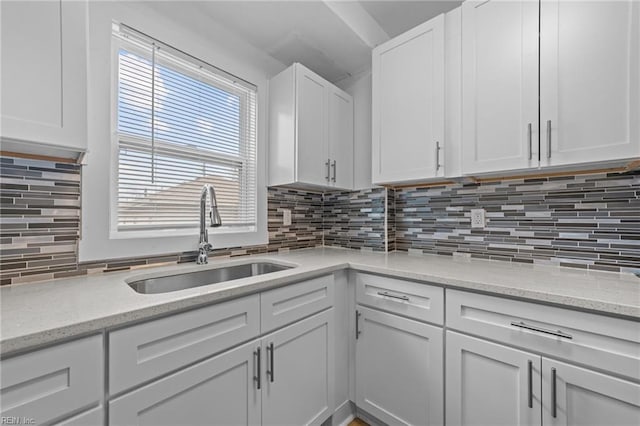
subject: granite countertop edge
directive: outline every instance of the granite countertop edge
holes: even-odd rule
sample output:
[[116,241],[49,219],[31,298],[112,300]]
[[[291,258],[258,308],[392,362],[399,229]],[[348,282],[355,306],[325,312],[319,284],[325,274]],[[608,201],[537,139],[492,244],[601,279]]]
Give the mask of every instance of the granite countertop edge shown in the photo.
[[[2,335],[0,339],[0,356],[5,357],[44,345],[169,314],[175,312],[232,299],[290,284],[299,281],[349,268],[355,271],[377,274],[418,281],[454,289],[476,291],[600,314],[618,316],[640,322],[640,280],[632,274],[617,274],[604,272],[588,273],[557,267],[538,268],[493,261],[457,262],[453,260],[411,256],[406,254],[370,254],[352,250],[323,248],[299,250],[283,254],[269,254],[230,259],[211,266],[216,267],[256,260],[296,265],[294,269],[230,282],[223,285],[207,286],[171,293],[146,300],[147,295],[136,294],[126,283],[129,279],[163,274],[198,270],[192,265],[177,265],[118,273],[108,276],[75,278],[62,283],[70,291],[82,291],[83,285],[90,282],[96,285],[85,290],[99,289],[107,293],[111,290],[130,304],[120,309],[103,309],[92,315],[88,306],[85,313],[76,313],[77,319],[52,320],[53,326],[36,324],[37,318],[30,324],[28,315],[18,312],[16,305],[27,300],[30,293],[45,297],[42,293],[53,292],[54,286],[62,284],[60,279],[45,283],[23,285],[26,295],[2,292]],[[515,277],[522,277],[521,273],[538,275],[543,279],[552,276],[569,283],[582,283],[599,287],[601,280],[617,285],[619,280],[628,294],[630,288],[633,296],[628,304],[591,296],[571,294],[570,287],[552,291],[525,285],[516,286],[503,279],[497,284],[489,282],[492,275],[512,272]],[[484,272],[486,277],[473,280],[446,274],[447,268],[457,269],[462,265],[478,272],[479,277]],[[423,270],[432,261],[440,271],[432,273]],[[46,321],[48,312],[38,312],[40,321]],[[9,315],[4,312],[6,307],[11,307]],[[634,285],[638,285],[636,298]],[[27,324],[24,328],[20,320]]]

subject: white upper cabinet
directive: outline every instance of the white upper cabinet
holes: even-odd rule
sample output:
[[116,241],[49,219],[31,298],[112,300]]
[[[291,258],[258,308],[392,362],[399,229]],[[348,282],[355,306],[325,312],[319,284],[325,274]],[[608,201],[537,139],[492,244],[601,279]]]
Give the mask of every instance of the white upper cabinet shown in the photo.
[[629,0],[603,1],[545,1],[541,1],[540,101],[542,165],[560,165],[630,158],[640,156],[640,2]]
[[2,66],[1,89],[2,94],[1,109],[1,124],[4,149],[18,150],[24,147],[24,142],[35,142],[77,152],[86,150],[86,3],[82,1],[37,1],[33,2],[1,1],[1,58]]
[[353,102],[351,96],[300,64],[295,64],[270,80],[270,104],[269,185],[293,185],[324,188],[351,189],[353,185]]
[[445,15],[441,15],[375,48],[372,53],[372,178],[374,183],[387,183],[415,181],[444,176],[445,88]]
[[640,21],[640,3],[630,0],[600,1],[562,1],[556,0],[508,2],[494,0],[486,1],[469,0],[462,5],[463,132],[462,165],[464,174],[476,174],[550,167],[559,168],[599,162],[625,161],[640,156]]
[[349,189],[354,187],[354,176],[353,172],[354,158],[354,144],[353,140],[354,130],[354,113],[353,100],[351,96],[336,87],[331,87],[328,92],[329,114],[329,143],[328,150],[331,161],[330,166],[330,180],[334,187]]
[[297,144],[297,168],[298,180],[305,183],[328,184],[327,175],[327,167],[324,163],[329,161],[329,156],[327,140],[327,98],[328,82],[301,66],[295,68],[296,76],[296,92]]
[[533,1],[509,2],[495,0],[485,1],[471,0],[462,4],[462,117],[462,163],[463,173],[468,174],[527,168],[538,164],[537,144],[538,132],[538,3]]

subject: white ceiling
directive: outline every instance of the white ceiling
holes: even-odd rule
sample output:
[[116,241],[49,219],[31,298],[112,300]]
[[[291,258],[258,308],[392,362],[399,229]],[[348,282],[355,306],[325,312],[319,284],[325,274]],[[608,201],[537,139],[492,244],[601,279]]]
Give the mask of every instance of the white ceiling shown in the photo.
[[377,35],[393,37],[429,19],[458,6],[461,2],[456,0],[444,1],[386,1],[364,0],[349,3],[349,20],[339,14],[341,7],[330,7],[322,0],[274,1],[225,0],[221,1],[180,1],[154,2],[154,8],[171,16],[177,4],[183,13],[190,9],[195,13],[208,18],[236,34],[250,44],[263,51],[286,66],[298,61],[334,83],[368,69],[370,65],[371,42],[362,40],[363,26],[379,26],[371,29]]
[[371,15],[390,37],[394,37],[442,13],[445,13],[459,6],[463,2],[458,0],[430,1],[389,1],[361,0],[360,3],[367,12]]

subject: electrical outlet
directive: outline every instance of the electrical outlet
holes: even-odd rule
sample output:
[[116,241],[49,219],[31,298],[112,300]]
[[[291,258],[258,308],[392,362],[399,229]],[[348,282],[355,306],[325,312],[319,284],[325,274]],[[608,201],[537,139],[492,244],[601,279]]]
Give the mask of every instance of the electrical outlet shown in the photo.
[[287,209],[282,209],[283,217],[283,226],[290,226],[292,222],[291,215],[291,210]]
[[485,211],[484,209],[471,209],[471,227],[474,228],[484,228],[486,224]]

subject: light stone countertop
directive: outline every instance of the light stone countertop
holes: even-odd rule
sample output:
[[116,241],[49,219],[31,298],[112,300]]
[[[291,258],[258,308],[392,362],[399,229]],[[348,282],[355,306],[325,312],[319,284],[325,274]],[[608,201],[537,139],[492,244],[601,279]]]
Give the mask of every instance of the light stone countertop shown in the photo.
[[[587,271],[578,269],[460,258],[434,255],[415,256],[400,252],[386,253],[373,253],[337,248],[299,249],[291,252],[226,259],[212,259],[206,267],[190,263],[123,272],[60,279],[46,282],[4,287],[0,290],[0,354],[8,354],[64,339],[191,307],[228,299],[276,287],[347,268],[437,284],[450,288],[473,290],[611,315],[621,316],[640,321],[640,279],[633,274]],[[284,271],[162,294],[138,294],[124,280],[194,271],[258,260],[297,266]]]

